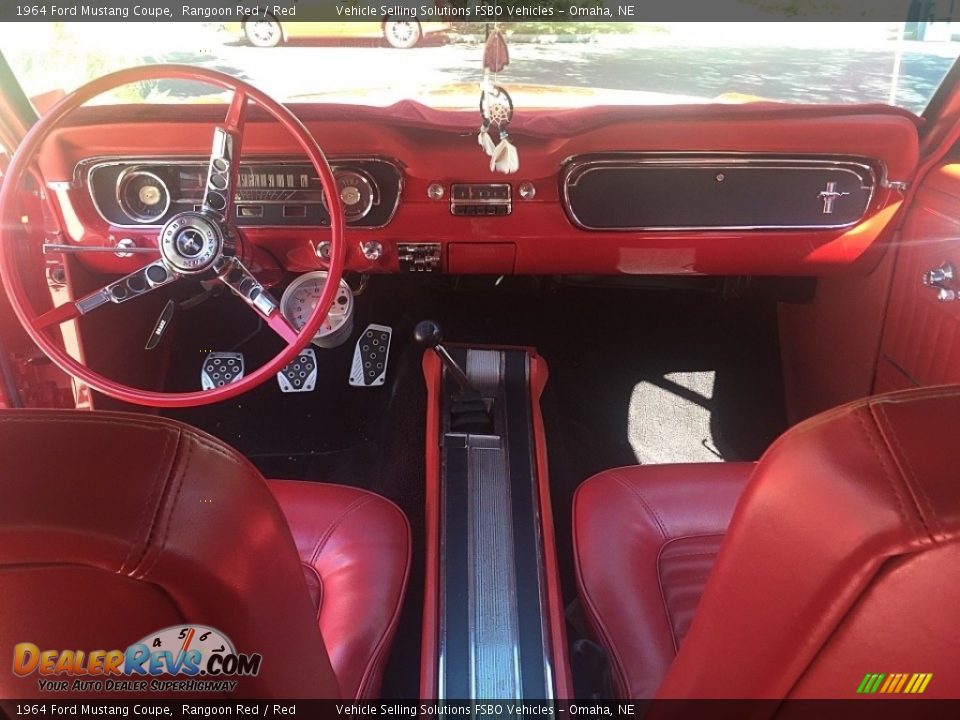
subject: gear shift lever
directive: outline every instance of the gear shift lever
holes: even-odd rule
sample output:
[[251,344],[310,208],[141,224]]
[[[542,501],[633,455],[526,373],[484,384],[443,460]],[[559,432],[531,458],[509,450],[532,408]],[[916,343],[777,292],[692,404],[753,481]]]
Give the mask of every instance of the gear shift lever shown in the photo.
[[434,351],[459,387],[462,393],[480,394],[471,385],[465,373],[454,360],[442,344],[442,330],[438,324],[429,320],[424,320],[417,324],[414,331],[414,337],[416,342]]
[[428,319],[417,324],[414,331],[414,337],[416,342],[434,351],[449,374],[459,387],[459,394],[450,401],[450,429],[461,432],[492,433],[494,429],[490,410],[477,389],[473,387],[463,370],[456,362],[442,344],[442,330],[438,324]]

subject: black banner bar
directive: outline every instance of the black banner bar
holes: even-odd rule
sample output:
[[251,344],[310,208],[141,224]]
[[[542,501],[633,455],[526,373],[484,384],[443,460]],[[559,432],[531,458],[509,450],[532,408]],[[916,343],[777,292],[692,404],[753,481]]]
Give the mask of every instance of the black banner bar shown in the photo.
[[239,22],[269,20],[281,22],[381,22],[385,20],[410,20],[451,23],[516,22],[754,21],[944,21],[943,11],[934,12],[934,0],[792,0],[780,2],[755,0],[340,0],[274,0],[270,2],[218,0],[46,0],[4,0],[0,5],[0,22],[91,22],[95,21],[172,22]]
[[907,699],[888,702],[865,698],[860,700],[724,700],[525,701],[499,699],[471,702],[442,702],[382,699],[377,701],[252,699],[242,700],[120,700],[93,697],[86,699],[0,700],[0,714],[15,720],[26,719],[119,717],[152,719],[157,718],[300,718],[304,720],[331,718],[436,718],[443,720],[458,718],[514,719],[614,718],[625,720],[668,718],[672,720],[738,720],[745,718],[777,717],[856,720],[921,720],[957,717],[960,701]]

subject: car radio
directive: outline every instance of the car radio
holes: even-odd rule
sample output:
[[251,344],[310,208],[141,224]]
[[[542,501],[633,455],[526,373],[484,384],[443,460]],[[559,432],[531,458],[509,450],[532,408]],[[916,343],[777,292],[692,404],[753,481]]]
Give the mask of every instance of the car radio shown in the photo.
[[512,209],[511,196],[511,186],[505,183],[495,184],[453,184],[451,188],[451,203],[450,207],[452,215],[477,216],[502,216],[509,215]]

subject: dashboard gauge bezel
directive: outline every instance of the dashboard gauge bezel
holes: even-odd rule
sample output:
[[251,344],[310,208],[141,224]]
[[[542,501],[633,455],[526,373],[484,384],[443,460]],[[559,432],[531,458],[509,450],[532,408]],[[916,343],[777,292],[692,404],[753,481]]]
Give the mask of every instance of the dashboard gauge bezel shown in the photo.
[[[132,166],[122,171],[116,181],[116,198],[118,206],[130,220],[140,225],[155,225],[169,212],[172,201],[172,195],[168,184],[157,173],[140,166]],[[146,177],[155,182],[165,196],[165,201],[160,212],[154,216],[145,215],[134,210],[130,205],[124,189],[137,177]]]

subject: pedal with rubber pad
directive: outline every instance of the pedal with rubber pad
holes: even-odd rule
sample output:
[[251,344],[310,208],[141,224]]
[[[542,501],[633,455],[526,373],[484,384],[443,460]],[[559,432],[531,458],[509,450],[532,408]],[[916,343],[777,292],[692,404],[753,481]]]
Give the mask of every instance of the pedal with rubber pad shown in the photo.
[[204,360],[201,371],[201,385],[204,390],[210,390],[227,385],[243,377],[245,368],[244,357],[242,353],[228,352],[209,352]]
[[290,393],[309,392],[314,390],[316,385],[318,369],[316,354],[313,348],[308,348],[301,351],[298,356],[285,367],[277,376],[278,383],[283,393]]
[[370,324],[358,339],[353,359],[349,380],[349,385],[357,387],[365,387],[380,386],[384,384],[387,370],[389,352],[392,335],[392,328],[382,325]]

